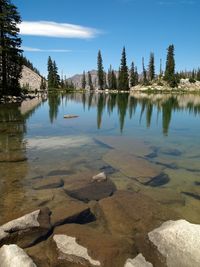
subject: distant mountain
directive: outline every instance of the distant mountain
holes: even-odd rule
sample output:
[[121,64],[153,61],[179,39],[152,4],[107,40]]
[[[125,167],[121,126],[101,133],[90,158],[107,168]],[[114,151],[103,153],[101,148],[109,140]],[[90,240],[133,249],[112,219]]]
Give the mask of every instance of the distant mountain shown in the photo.
[[[72,82],[75,86],[77,89],[82,87],[82,80],[83,74],[77,74],[67,79],[68,82]],[[92,78],[93,86],[96,87],[97,87],[97,71],[95,70],[94,70],[90,71],[90,73]],[[86,80],[88,84],[88,73],[86,73]]]

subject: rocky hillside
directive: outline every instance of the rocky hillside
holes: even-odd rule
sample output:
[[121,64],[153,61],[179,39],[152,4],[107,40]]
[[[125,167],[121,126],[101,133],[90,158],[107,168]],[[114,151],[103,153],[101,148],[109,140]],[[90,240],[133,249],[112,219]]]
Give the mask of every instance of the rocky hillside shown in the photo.
[[30,89],[31,90],[40,89],[41,81],[42,77],[27,67],[25,66],[23,66],[22,72],[22,76],[20,80],[20,83],[21,87],[26,87]]

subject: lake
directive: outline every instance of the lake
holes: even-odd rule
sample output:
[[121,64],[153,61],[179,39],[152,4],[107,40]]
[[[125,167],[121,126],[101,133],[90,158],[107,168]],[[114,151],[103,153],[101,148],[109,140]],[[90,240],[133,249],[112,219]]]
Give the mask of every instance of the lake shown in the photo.
[[[155,94],[135,93],[131,95],[127,94],[104,94],[90,93],[82,94],[76,93],[72,94],[50,94],[47,100],[40,101],[35,105],[23,110],[19,104],[0,105],[0,224],[1,224],[30,210],[47,205],[53,198],[52,194],[45,193],[34,189],[35,180],[41,180],[45,177],[58,176],[73,177],[97,174],[105,170],[107,175],[114,183],[119,190],[127,190],[131,192],[139,192],[150,197],[169,209],[179,213],[182,218],[194,223],[200,223],[200,99],[200,95],[186,94]],[[65,114],[74,114],[80,117],[72,119],[64,119]]]

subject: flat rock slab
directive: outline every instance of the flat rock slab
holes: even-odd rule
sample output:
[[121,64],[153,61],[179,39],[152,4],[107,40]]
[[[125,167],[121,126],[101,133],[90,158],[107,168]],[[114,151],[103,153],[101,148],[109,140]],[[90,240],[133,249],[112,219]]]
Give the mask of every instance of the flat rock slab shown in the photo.
[[51,176],[49,177],[45,177],[39,180],[39,178],[33,185],[33,187],[35,190],[50,189],[62,187],[64,186],[64,182],[62,178],[55,176],[56,177],[52,176]]
[[[54,236],[52,239],[52,248],[54,251],[53,258],[53,262],[57,262],[59,267],[60,259],[64,259],[66,262],[66,267],[71,265],[67,265],[70,261],[75,263],[80,263],[79,258],[75,257],[75,255],[70,258],[70,255],[66,255],[69,253],[63,253],[68,249],[70,244],[66,244],[65,241],[70,241],[65,237],[70,237],[75,238],[77,244],[87,249],[87,253],[93,262],[87,260],[87,262],[83,261],[82,260],[83,266],[90,266],[115,267],[119,267],[123,266],[127,258],[130,257],[132,249],[132,244],[128,243],[126,239],[120,239],[108,234],[103,233],[91,227],[84,225],[80,225],[70,224],[68,225],[64,225],[56,228],[54,232]],[[60,236],[59,247],[55,244],[55,236]],[[71,243],[71,245],[74,245],[74,238]],[[55,245],[58,249],[60,247],[59,251],[55,249]],[[77,250],[73,250],[71,254],[75,254],[73,253]]]
[[116,188],[114,184],[111,180],[107,179],[106,181],[96,182],[91,182],[87,183],[83,186],[77,189],[65,190],[66,192],[69,196],[78,200],[86,202],[86,203],[92,200],[96,200],[97,201],[104,198],[111,196],[116,190]]
[[112,150],[108,152],[108,153],[104,155],[103,160],[107,163],[111,165],[112,167],[117,168],[121,171],[120,172],[129,177],[137,179],[142,184],[150,182],[150,181],[161,173],[162,169],[158,166],[145,160],[146,159],[139,158],[131,154],[126,153],[118,150]]
[[52,228],[50,222],[50,212],[48,208],[43,208],[45,209],[38,210],[28,214],[24,216],[9,222],[1,226],[0,227],[0,245],[5,244],[10,244],[15,243],[21,247],[24,248],[33,245],[39,239],[44,236],[48,234],[48,233],[51,229]]
[[142,254],[139,254],[138,256],[133,259],[128,259],[126,262],[124,267],[153,267],[153,266],[149,261],[148,263]]
[[[147,233],[158,226],[163,222],[172,218],[178,218],[176,214],[168,209],[165,208],[149,197],[144,195],[140,193],[124,191],[117,191],[112,197],[103,199],[99,203],[99,208],[101,212],[101,217],[103,216],[106,223],[107,228],[113,235],[124,236],[128,238],[132,238],[137,233]],[[96,215],[97,219],[99,219],[97,213]]]
[[154,230],[148,234],[149,239],[154,245],[161,255],[166,258],[166,262],[168,267],[175,267],[179,266],[184,267],[200,267],[200,225],[190,223],[184,220],[179,220],[177,221],[169,221],[164,223],[158,228]]
[[129,137],[123,136],[97,136],[99,137],[95,137],[95,140],[114,149],[128,153],[134,154],[134,155],[143,157],[153,152],[149,145],[145,144],[142,140],[138,139],[134,139]]
[[12,244],[14,245],[5,245],[1,247],[0,252],[0,266],[3,267],[37,267],[35,263],[33,261],[21,248],[16,245]]

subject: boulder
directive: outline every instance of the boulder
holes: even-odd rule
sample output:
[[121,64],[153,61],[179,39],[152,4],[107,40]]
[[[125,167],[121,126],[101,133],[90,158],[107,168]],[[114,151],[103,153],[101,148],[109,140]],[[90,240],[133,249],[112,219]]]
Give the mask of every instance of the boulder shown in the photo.
[[124,267],[153,267],[153,265],[151,263],[147,262],[143,255],[142,254],[138,254],[137,258],[136,256],[132,261],[132,259],[128,259],[126,262]]
[[50,222],[50,212],[48,208],[44,208],[44,209],[37,210],[24,216],[9,222],[1,226],[0,227],[0,245],[5,244],[10,244],[15,243],[21,247],[24,248],[32,245],[38,241],[40,239],[48,234],[52,228]]
[[168,221],[164,223],[158,228],[150,232],[148,235],[150,241],[164,258],[166,259],[166,265],[169,267],[175,267],[179,266],[184,267],[200,267],[200,225],[190,223],[184,220],[179,220],[177,221]]
[[17,245],[11,244],[13,245],[5,245],[0,248],[0,266],[3,267],[37,267],[30,257],[19,247]]
[[95,181],[99,182],[107,180],[107,177],[105,173],[103,172],[100,173],[92,177],[92,181],[95,182]]

